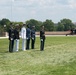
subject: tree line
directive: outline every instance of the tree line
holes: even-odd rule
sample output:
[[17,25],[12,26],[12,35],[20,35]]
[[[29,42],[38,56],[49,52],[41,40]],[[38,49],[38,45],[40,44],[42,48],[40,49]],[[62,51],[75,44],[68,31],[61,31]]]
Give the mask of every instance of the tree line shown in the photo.
[[[44,21],[44,22],[33,19],[28,20],[25,22],[28,26],[29,24],[31,28],[33,25],[36,27],[36,31],[40,31],[40,26],[43,25],[45,26],[45,31],[67,31],[73,29],[75,29],[76,25],[72,22],[72,20],[64,18],[65,19],[60,20],[60,22],[56,23],[55,24],[52,20],[46,19],[46,21]],[[8,29],[10,25],[11,21],[9,19],[3,18],[4,19],[0,20],[0,32],[7,31],[8,31]],[[23,23],[24,22],[12,22],[14,25],[19,24],[21,28]]]

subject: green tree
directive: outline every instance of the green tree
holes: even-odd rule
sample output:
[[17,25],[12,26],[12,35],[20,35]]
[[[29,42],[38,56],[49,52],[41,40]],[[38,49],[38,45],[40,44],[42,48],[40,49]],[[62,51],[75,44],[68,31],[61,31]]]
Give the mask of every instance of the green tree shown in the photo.
[[57,31],[64,31],[64,25],[62,23],[58,22]]
[[27,23],[26,24],[31,26],[29,27],[35,26],[37,32],[38,31],[40,30],[40,25],[41,27],[42,23],[43,22],[39,21],[33,19],[31,19],[25,22]]
[[43,23],[44,27],[45,25],[45,30],[48,31],[54,31],[54,22],[53,24],[52,20],[48,20],[48,19],[44,22]]
[[[7,29],[5,30],[7,31],[10,24],[10,20],[5,18],[4,17],[1,21],[0,19],[0,25],[3,29]],[[3,27],[7,26],[6,27],[6,28]]]
[[9,19],[3,18],[4,19],[0,20],[0,24],[3,26],[4,25],[9,25],[10,24],[10,20]]
[[66,31],[74,28],[75,26],[70,19],[63,19],[59,22],[64,25],[64,31]]

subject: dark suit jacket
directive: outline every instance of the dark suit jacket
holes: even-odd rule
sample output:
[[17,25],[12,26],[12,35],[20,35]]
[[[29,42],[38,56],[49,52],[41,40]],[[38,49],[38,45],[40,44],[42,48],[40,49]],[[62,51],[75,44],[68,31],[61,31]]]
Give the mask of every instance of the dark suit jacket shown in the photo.
[[31,35],[31,31],[30,28],[27,28],[26,31],[26,38],[30,39]]
[[35,38],[35,30],[31,30],[31,38]]
[[45,39],[45,31],[44,30],[40,30],[40,39]]
[[12,29],[10,28],[8,32],[9,36],[9,40],[13,39],[14,41],[15,38],[14,29]]
[[19,34],[19,30],[17,29],[14,30],[15,38],[16,39],[20,39]]

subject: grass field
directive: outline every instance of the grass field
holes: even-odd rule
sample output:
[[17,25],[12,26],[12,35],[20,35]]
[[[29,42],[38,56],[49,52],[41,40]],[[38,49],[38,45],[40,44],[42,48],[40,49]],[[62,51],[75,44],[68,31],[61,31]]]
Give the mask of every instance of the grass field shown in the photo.
[[0,75],[76,75],[76,37],[74,36],[53,36],[51,37],[46,37],[45,48],[45,50],[44,51],[40,51],[40,41],[38,37],[36,39],[35,49],[33,50],[31,49],[27,51],[22,51],[21,48],[21,39],[20,42],[20,48],[19,52],[9,53],[8,50],[8,39],[0,39]]

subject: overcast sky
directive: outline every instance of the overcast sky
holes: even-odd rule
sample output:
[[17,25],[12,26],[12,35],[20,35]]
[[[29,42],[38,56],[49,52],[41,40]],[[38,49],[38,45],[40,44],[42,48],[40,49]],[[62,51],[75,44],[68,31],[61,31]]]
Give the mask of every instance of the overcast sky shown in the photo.
[[12,21],[23,21],[23,22],[28,20],[31,19],[35,19],[41,21],[46,21],[44,20],[49,19],[56,23],[57,21],[58,23],[61,19],[66,18],[70,19],[74,22],[76,22],[76,0],[0,0],[0,21],[2,18],[6,18]]

